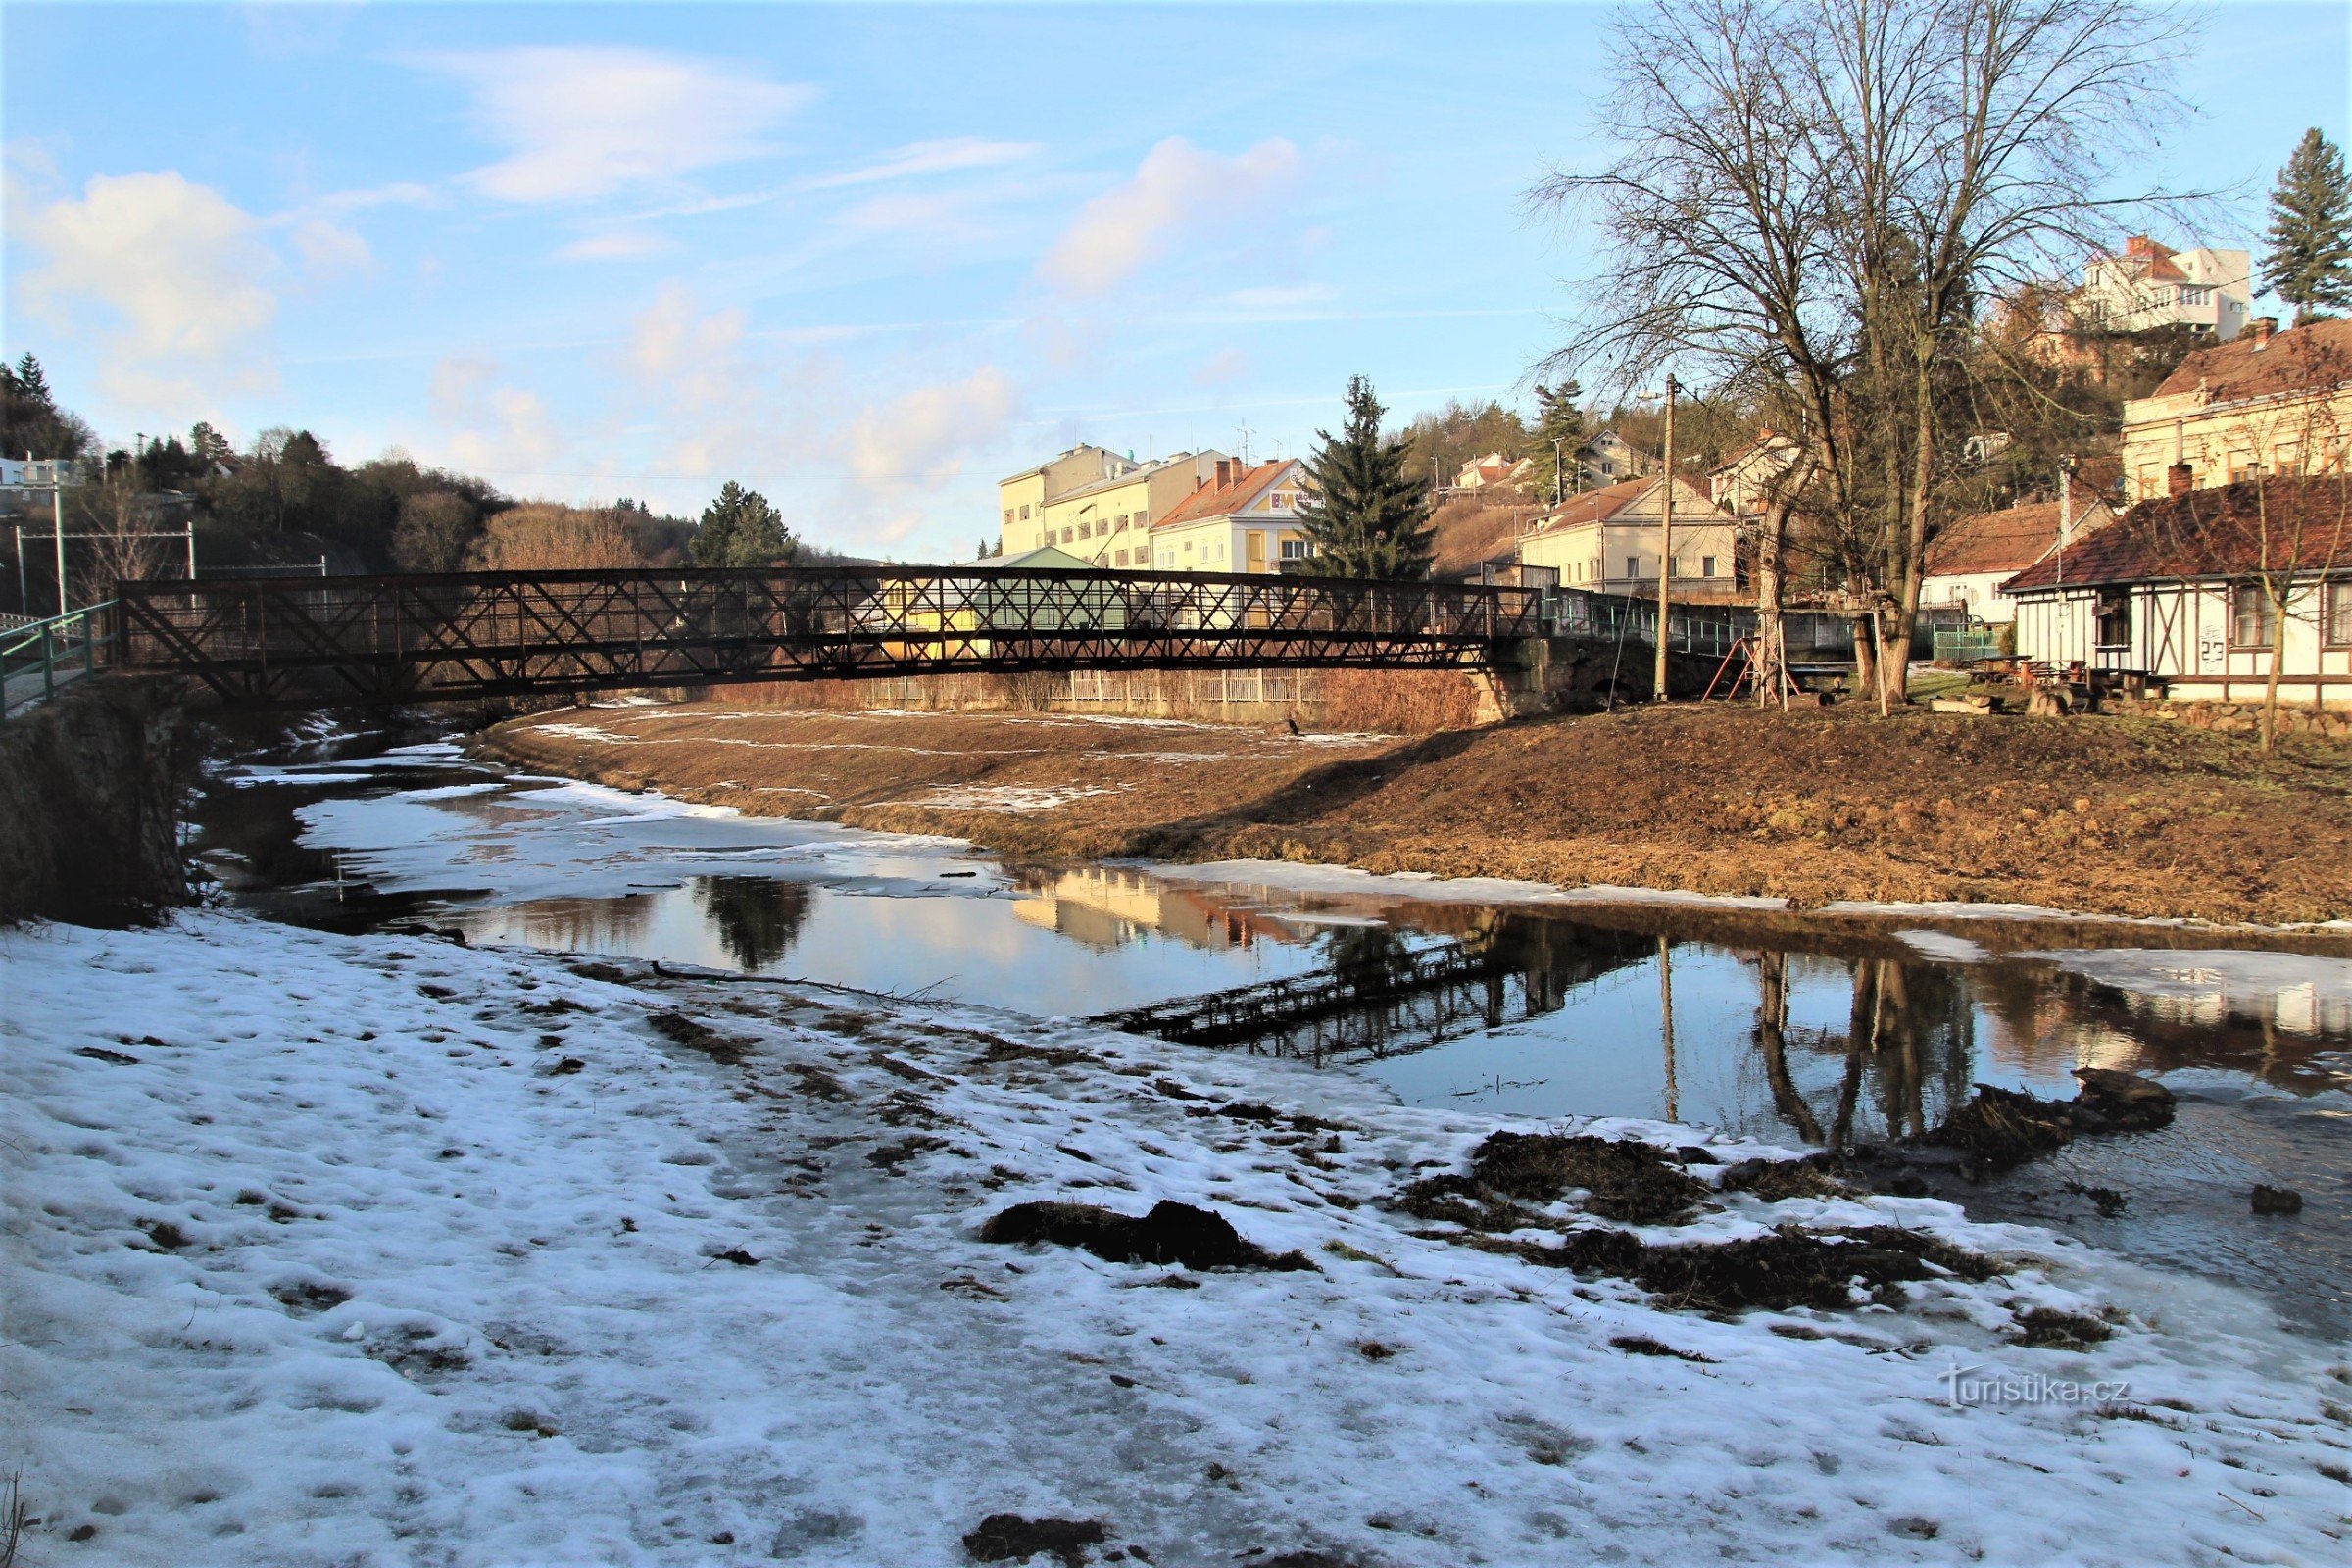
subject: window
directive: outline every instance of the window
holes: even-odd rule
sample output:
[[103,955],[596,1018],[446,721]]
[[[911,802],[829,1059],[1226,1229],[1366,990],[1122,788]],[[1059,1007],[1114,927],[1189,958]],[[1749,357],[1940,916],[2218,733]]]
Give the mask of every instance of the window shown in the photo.
[[1030,504],[1023,504],[1019,509],[1019,514],[1021,519],[1026,520],[1030,518],[1032,510]]
[[1124,566],[1128,564],[1128,551],[1120,550],[1114,553],[1113,564],[1117,566]]
[[1717,558],[1710,556],[1702,556],[1700,577],[1705,578],[1713,578],[1716,574],[1716,565]]
[[1077,532],[1080,539],[1090,539],[1093,535],[1093,525],[1091,521],[1082,521],[1078,526]]
[[[1301,560],[1308,556],[1307,541],[1301,538],[1286,537],[1280,541],[1280,558],[1286,560]],[[2347,613],[2352,615],[2352,593],[2346,593]]]
[[2230,643],[2232,647],[2268,649],[2272,644],[2275,624],[2274,608],[2262,583],[2236,584],[2231,593]]
[[2274,450],[2273,471],[2278,475],[2291,476],[2301,473],[2301,460],[2299,447],[2293,443],[2280,443]]
[[2329,646],[2352,647],[2352,579],[2335,579],[2325,584],[2324,612],[2324,639]]
[[1130,514],[1122,514],[1117,515],[1114,521],[1114,530],[1119,531],[1124,531],[1129,527]]
[[2129,588],[2107,588],[2099,590],[2095,609],[2094,631],[2094,646],[2100,649],[2128,649],[2132,643],[2131,594]]
[[1012,523],[1015,519],[1015,511],[1011,508],[1005,508],[1004,514],[1004,520],[1006,524]]
[[1627,556],[1626,561],[1626,568],[1625,575],[1630,578],[1637,578],[1641,576],[1640,560],[1639,556]]
[[1061,542],[1066,543],[1073,542],[1074,536],[1074,528],[1068,525],[1064,525],[1061,530]]

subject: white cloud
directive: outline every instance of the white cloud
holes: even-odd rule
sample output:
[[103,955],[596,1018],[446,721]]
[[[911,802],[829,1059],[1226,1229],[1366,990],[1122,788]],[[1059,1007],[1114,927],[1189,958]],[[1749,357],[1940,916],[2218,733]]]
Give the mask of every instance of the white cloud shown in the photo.
[[1250,358],[1237,348],[1227,347],[1212,356],[1193,372],[1192,379],[1197,385],[1217,386],[1233,383],[1247,375],[1250,368]]
[[993,231],[979,217],[986,203],[976,192],[954,191],[925,193],[898,192],[877,195],[856,204],[839,214],[835,220],[842,229],[864,235],[903,234],[945,242],[972,243],[987,238]]
[[883,153],[864,166],[808,181],[809,188],[820,189],[889,181],[941,172],[1001,166],[1032,157],[1039,149],[1036,143],[990,141],[966,136],[918,142]]
[[526,204],[588,198],[634,186],[669,183],[697,170],[759,156],[770,150],[763,138],[780,121],[815,96],[808,86],[771,82],[720,62],[640,49],[592,46],[532,46],[424,57],[424,63],[465,80],[474,92],[474,120],[485,136],[509,149],[507,156],[465,176],[476,189],[498,199]]
[[567,446],[544,399],[535,392],[499,381],[499,368],[489,361],[450,356],[436,364],[429,391],[434,418],[449,431],[444,448],[457,466],[506,482],[547,475],[560,465]]
[[850,509],[865,515],[876,538],[896,544],[927,519],[929,508],[976,451],[993,444],[1009,425],[1020,404],[1014,385],[995,367],[984,367],[961,379],[925,386],[860,412],[848,427],[848,470],[856,489],[849,498]]
[[1223,228],[1263,209],[1296,186],[1302,163],[1297,147],[1285,138],[1270,138],[1231,158],[1206,152],[1178,137],[1155,144],[1129,180],[1088,202],[1039,264],[1038,274],[1049,284],[1070,294],[1099,295],[1117,287],[1169,250],[1179,232],[1189,226]]
[[620,229],[589,235],[561,247],[555,254],[560,261],[622,261],[640,259],[676,249],[675,243],[663,236],[642,230]]
[[365,239],[356,232],[321,219],[313,218],[299,222],[291,231],[291,241],[306,270],[313,273],[371,270],[374,265],[373,255]]
[[307,205],[323,213],[344,213],[362,211],[384,206],[426,206],[435,199],[430,186],[413,181],[398,181],[379,186],[333,192],[317,198]]
[[175,172],[93,176],[80,197],[30,205],[15,225],[44,261],[23,278],[26,303],[68,329],[91,307],[109,323],[100,330],[101,378],[111,394],[127,403],[153,406],[207,399],[224,389],[266,386],[275,381],[265,340],[277,309],[277,297],[263,280],[275,270],[275,257],[260,238],[260,221],[211,187],[191,183]]

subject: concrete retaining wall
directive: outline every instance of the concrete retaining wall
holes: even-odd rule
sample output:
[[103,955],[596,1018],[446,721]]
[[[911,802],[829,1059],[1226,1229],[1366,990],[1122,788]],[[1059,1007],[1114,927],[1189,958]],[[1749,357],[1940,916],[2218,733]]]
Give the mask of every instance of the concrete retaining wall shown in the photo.
[[20,714],[0,727],[0,925],[38,917],[91,926],[144,923],[188,896],[178,840],[178,802],[189,761],[183,753],[183,720],[176,683],[109,678],[78,683],[52,703]]

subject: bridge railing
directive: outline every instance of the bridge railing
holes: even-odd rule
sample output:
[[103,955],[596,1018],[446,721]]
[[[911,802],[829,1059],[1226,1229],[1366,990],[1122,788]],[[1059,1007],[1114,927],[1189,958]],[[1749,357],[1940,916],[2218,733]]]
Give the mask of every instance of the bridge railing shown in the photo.
[[1461,664],[1488,657],[1494,646],[1540,633],[1535,593],[1515,588],[1286,576],[894,566],[763,569],[618,570],[137,583],[122,585],[122,650],[126,664],[193,673],[231,699],[283,700],[446,697],[823,677],[1040,669]]
[[5,721],[11,710],[51,700],[62,685],[115,663],[116,643],[112,633],[118,602],[108,601],[43,619],[9,617],[12,623],[0,632],[0,723]]

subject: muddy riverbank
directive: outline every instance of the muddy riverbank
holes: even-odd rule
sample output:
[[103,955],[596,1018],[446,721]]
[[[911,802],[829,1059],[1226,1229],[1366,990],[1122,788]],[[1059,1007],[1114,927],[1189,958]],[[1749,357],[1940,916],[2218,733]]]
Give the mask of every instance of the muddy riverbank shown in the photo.
[[1626,711],[1420,737],[1330,736],[1064,714],[846,713],[734,707],[724,702],[579,710],[509,721],[478,738],[483,753],[519,765],[766,815],[814,817],[876,830],[953,835],[1002,853],[1063,858],[1276,859],[1405,872],[1777,899],[1801,911],[1846,902],[2037,906],[2097,916],[2275,925],[2352,918],[2352,747],[2290,736],[2267,763],[2252,741],[2132,718],[1975,718],[1920,712],[1887,721],[1845,709],[1778,716],[1719,706]]

